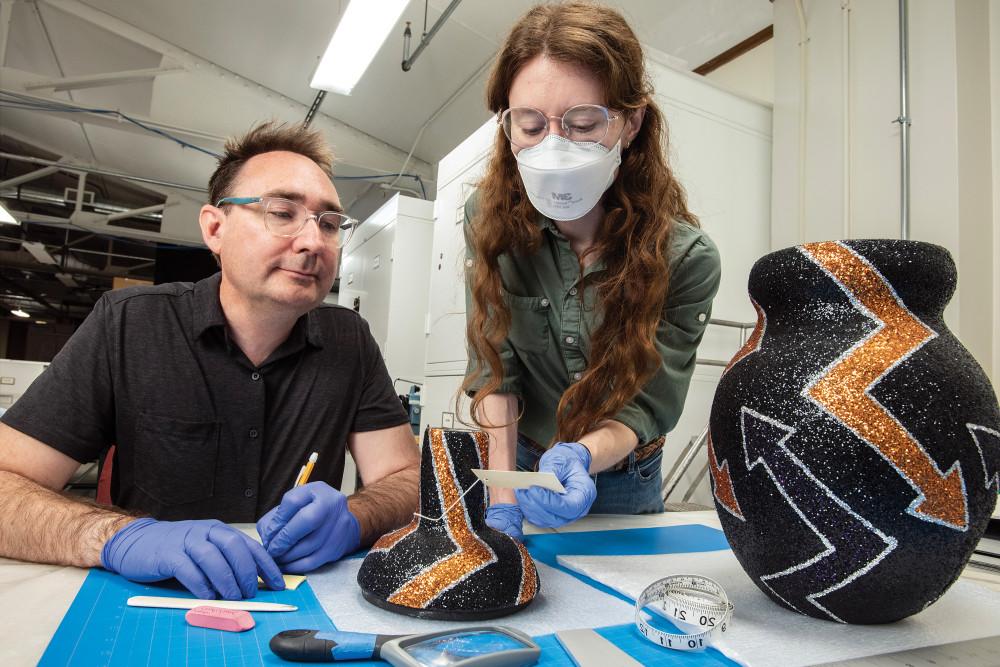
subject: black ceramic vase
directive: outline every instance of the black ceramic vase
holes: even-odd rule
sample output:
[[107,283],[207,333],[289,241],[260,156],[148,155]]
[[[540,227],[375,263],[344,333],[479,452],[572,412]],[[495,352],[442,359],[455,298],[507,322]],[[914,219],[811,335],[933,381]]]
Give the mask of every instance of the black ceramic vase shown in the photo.
[[488,442],[486,433],[429,428],[425,431],[421,462],[420,511],[410,524],[379,539],[364,560],[357,579],[366,600],[375,605],[401,614],[437,620],[482,620],[506,615],[522,609],[533,600],[539,589],[539,580],[534,561],[520,542],[485,525],[487,492],[471,469],[488,467]]
[[956,268],[947,250],[931,244],[905,241],[868,240],[814,243],[770,253],[753,265],[748,288],[759,319],[750,339],[729,364],[718,386],[711,412],[709,456],[716,505],[725,533],[739,562],[763,592],[782,606],[814,617],[850,623],[888,623],[915,614],[939,598],[958,577],[986,526],[997,499],[1000,461],[1000,416],[996,396],[983,370],[945,326],[942,313],[957,286]]

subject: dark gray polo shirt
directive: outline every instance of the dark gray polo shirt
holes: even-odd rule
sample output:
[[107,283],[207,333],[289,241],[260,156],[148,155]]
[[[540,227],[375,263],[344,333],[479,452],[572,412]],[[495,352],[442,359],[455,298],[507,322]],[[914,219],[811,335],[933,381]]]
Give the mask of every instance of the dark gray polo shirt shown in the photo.
[[117,505],[162,519],[216,518],[228,522],[253,522],[281,500],[312,451],[320,453],[311,478],[341,487],[347,434],[394,427],[408,422],[367,323],[353,310],[324,305],[300,317],[288,338],[257,368],[229,336],[218,295],[221,273],[194,284],[176,283],[106,292],[83,324],[49,366],[2,418],[4,423],[82,462],[97,458],[111,444],[117,444],[111,497]]

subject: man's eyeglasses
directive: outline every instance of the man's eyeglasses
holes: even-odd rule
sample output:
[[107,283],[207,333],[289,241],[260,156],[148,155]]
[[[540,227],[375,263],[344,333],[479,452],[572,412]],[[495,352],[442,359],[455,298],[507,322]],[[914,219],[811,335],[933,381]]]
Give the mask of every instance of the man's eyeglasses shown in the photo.
[[600,143],[608,134],[611,122],[621,117],[601,105],[584,104],[571,107],[561,117],[547,116],[537,109],[526,107],[516,107],[507,109],[501,114],[499,121],[508,140],[513,144],[521,148],[530,148],[540,143],[549,133],[549,119],[560,118],[563,136],[575,142]]
[[325,244],[342,249],[346,244],[359,222],[341,213],[330,211],[314,213],[298,202],[278,197],[226,197],[218,201],[215,206],[260,204],[266,229],[274,236],[285,238],[294,237],[301,233],[309,219],[314,219]]

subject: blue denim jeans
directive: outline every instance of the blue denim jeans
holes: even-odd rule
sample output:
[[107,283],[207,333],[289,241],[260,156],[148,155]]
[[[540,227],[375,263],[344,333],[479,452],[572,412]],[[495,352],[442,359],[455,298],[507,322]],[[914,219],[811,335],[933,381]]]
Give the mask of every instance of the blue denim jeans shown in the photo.
[[[664,508],[661,493],[662,482],[661,475],[662,448],[656,453],[636,463],[634,452],[630,453],[625,466],[619,470],[609,470],[593,475],[597,490],[597,498],[589,512],[591,514],[639,514],[664,512]],[[518,435],[517,466],[519,470],[532,471],[536,470],[540,453],[533,445]]]

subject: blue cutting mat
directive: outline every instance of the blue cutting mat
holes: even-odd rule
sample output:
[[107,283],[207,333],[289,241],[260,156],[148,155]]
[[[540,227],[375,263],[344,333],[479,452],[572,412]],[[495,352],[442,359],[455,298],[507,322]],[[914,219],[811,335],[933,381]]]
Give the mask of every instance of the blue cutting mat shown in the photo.
[[92,568],[39,662],[41,666],[68,666],[91,667],[98,665],[137,667],[144,665],[187,665],[191,667],[270,665],[288,665],[270,652],[268,643],[273,635],[287,629],[310,628],[333,630],[334,626],[324,612],[307,582],[293,591],[260,591],[254,600],[291,604],[299,607],[296,612],[253,612],[256,627],[243,633],[225,632],[189,626],[184,619],[185,610],[127,607],[127,598],[136,595],[190,597],[190,593],[177,587],[138,584],[101,569]]
[[[90,571],[39,663],[44,667],[58,665],[89,667],[93,665],[127,666],[184,664],[197,667],[291,664],[280,661],[267,647],[271,637],[282,630],[304,628],[334,631],[334,623],[327,617],[307,582],[294,591],[259,591],[256,600],[297,605],[298,612],[252,613],[257,627],[240,634],[190,627],[184,620],[184,610],[127,608],[126,599],[135,595],[190,597],[178,586],[136,584],[97,568]],[[729,548],[722,532],[705,526],[693,525],[671,527],[533,535],[525,541],[535,559],[565,571],[599,590],[630,602],[635,602],[600,583],[566,569],[556,563],[556,555],[638,555],[708,551]],[[644,664],[697,666],[737,665],[712,648],[700,653],[684,653],[662,649],[642,637],[631,624],[598,629],[599,633]],[[542,648],[541,667],[572,667],[573,663],[552,634],[534,638]],[[671,631],[669,623],[657,619],[656,625]],[[377,661],[358,661],[351,664],[372,664]]]

